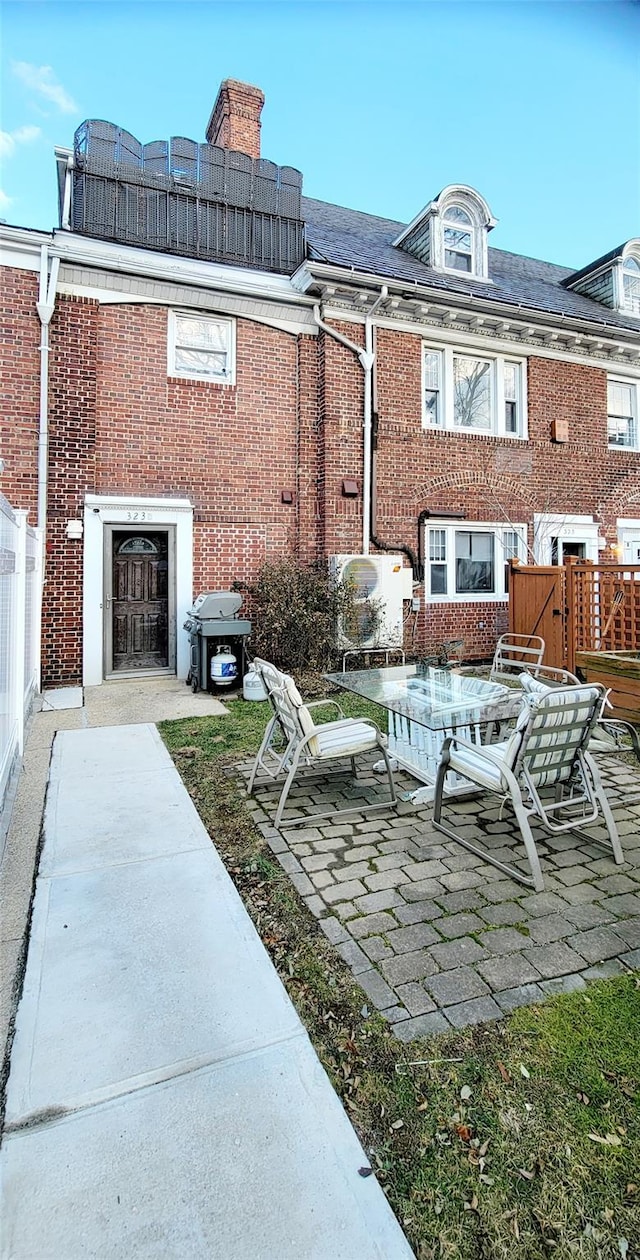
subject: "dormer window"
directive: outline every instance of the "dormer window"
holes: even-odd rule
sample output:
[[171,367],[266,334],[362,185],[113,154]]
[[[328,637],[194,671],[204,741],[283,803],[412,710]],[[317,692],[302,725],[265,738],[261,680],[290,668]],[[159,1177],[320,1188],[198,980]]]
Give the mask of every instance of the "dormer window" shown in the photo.
[[392,243],[431,268],[489,282],[487,237],[496,222],[483,198],[472,188],[462,185],[451,185],[443,190],[437,198],[426,206],[407,228],[406,227]]
[[457,205],[452,205],[445,212],[443,216],[444,254],[444,264],[446,268],[470,273],[474,271],[473,258],[474,226],[471,218],[463,208]]
[[622,268],[622,308],[640,315],[640,261],[635,257],[631,255],[624,260]]
[[640,317],[640,238],[634,238],[625,244],[611,251],[586,267],[566,277],[562,282],[565,287],[592,299],[609,308],[624,313]]

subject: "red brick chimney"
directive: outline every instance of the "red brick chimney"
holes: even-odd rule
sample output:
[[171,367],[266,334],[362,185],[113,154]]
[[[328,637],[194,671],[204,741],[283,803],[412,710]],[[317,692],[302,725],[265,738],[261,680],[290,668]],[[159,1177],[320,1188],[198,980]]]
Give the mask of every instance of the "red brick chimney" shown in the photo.
[[221,84],[206,131],[207,142],[227,149],[240,151],[254,158],[260,158],[260,116],[265,100],[264,94],[259,88],[231,79],[227,79]]

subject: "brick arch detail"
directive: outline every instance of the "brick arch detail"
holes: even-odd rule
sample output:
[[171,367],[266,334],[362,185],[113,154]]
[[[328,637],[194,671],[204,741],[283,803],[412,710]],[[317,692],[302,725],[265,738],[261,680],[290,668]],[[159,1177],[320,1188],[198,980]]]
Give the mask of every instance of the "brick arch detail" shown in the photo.
[[438,492],[474,488],[492,490],[497,494],[506,495],[519,500],[532,512],[537,509],[538,499],[532,491],[524,487],[520,479],[502,474],[488,474],[484,471],[461,470],[456,472],[433,477],[416,490],[414,498],[414,505],[417,511],[421,510],[432,496]]

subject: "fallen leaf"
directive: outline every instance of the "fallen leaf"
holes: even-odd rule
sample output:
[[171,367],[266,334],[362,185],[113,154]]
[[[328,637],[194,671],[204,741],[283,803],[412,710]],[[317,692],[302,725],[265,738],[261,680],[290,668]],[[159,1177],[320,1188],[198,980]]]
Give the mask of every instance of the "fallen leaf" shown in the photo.
[[498,1069],[502,1078],[505,1083],[509,1084],[512,1082],[512,1078],[510,1074],[502,1062],[498,1060],[497,1065]]
[[477,1211],[479,1202],[477,1195],[474,1193],[472,1197],[471,1201],[465,1201],[464,1205],[464,1209],[468,1211]]
[[614,1146],[621,1146],[622,1142],[618,1135],[610,1133],[605,1135],[604,1137],[590,1132],[587,1136],[593,1141],[600,1144]]
[[623,1237],[619,1237],[617,1241],[620,1254],[623,1260],[628,1256],[629,1248],[629,1244],[627,1239]]
[[479,1180],[485,1184],[490,1185],[494,1185],[494,1179],[486,1174],[480,1173]]
[[531,1181],[535,1178],[535,1173],[532,1172],[523,1168],[518,1168],[518,1173],[525,1179]]
[[520,1064],[520,1073],[524,1078],[529,1079],[530,1077],[530,1071],[526,1068],[524,1064]]
[[589,1096],[582,1092],[578,1092],[577,1099],[585,1105],[589,1105],[590,1101]]
[[393,1130],[398,1130],[404,1127],[404,1122],[400,1119],[391,1124],[390,1129]]
[[456,1125],[455,1126],[455,1131],[462,1142],[469,1142],[472,1136],[472,1129],[467,1125],[461,1123]]
[[419,1104],[416,1111],[422,1112],[427,1110],[429,1106],[428,1100],[425,1100]]
[[466,1101],[472,1097],[472,1089],[466,1085],[461,1088],[460,1094],[460,1098],[464,1101]]

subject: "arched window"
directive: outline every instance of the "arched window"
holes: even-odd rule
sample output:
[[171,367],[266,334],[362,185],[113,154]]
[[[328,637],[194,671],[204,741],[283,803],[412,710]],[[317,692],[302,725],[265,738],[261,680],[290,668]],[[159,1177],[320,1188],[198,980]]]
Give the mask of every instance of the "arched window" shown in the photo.
[[623,308],[636,314],[640,314],[640,261],[631,254],[624,260],[622,269],[623,285]]
[[474,263],[476,229],[470,215],[461,206],[454,204],[447,207],[442,218],[443,226],[444,266],[449,269],[471,273],[476,270]]
[[118,554],[122,555],[133,554],[158,554],[158,547],[148,538],[136,536],[126,540],[118,547]]

